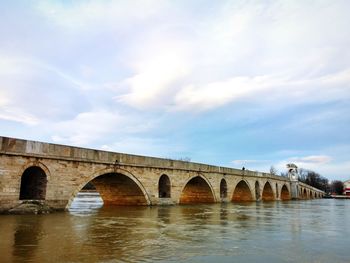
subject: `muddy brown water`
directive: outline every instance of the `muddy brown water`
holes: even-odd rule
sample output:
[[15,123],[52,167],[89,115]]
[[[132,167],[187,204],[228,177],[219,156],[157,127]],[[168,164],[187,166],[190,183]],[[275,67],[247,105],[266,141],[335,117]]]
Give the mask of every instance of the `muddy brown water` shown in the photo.
[[216,262],[350,262],[350,200],[315,199],[315,200],[275,202],[232,203],[224,204],[168,206],[160,207],[103,207],[101,199],[94,193],[82,193],[73,201],[70,211],[45,215],[0,215],[0,262]]

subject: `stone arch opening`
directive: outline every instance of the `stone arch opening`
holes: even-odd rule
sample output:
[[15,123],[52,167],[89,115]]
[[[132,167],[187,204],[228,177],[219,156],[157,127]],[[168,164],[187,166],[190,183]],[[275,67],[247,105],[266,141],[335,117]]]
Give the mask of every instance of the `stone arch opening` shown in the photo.
[[283,185],[282,189],[281,190],[281,200],[289,200],[291,199],[289,191],[286,185]]
[[220,198],[227,198],[227,183],[225,179],[222,179],[220,183]]
[[170,198],[171,196],[171,185],[169,177],[167,175],[163,174],[160,178],[159,180],[158,187],[158,193],[159,198]]
[[188,204],[207,203],[214,203],[215,201],[213,193],[210,186],[209,185],[201,176],[196,176],[187,182],[181,194],[179,202],[181,204]]
[[20,192],[19,199],[22,200],[45,200],[46,195],[47,177],[47,176],[43,169],[37,166],[33,166],[28,168],[24,171],[24,172],[21,177]]
[[256,201],[259,201],[261,198],[260,189],[260,185],[258,181],[256,181],[255,184],[255,193]]
[[147,200],[142,190],[132,179],[125,175],[120,173],[107,173],[96,177],[89,182],[94,187],[101,197],[103,201],[104,206],[117,206],[140,205],[148,205]]
[[278,185],[276,182],[275,186],[276,190],[276,197],[278,200],[279,196],[279,192]]
[[243,180],[241,180],[236,186],[234,192],[233,191],[232,201],[244,202],[247,201],[253,201],[253,199],[251,191],[247,183]]
[[268,182],[266,182],[263,189],[262,200],[265,201],[273,201],[274,199],[274,194],[270,183]]
[[303,194],[303,198],[306,199],[307,197],[307,192],[305,188],[304,187]]

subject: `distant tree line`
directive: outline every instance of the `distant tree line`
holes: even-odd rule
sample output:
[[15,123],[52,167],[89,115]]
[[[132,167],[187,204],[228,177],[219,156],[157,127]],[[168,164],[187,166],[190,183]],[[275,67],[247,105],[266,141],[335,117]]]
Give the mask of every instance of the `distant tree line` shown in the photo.
[[331,186],[331,193],[334,193],[338,195],[342,195],[344,190],[344,185],[342,181],[336,180],[334,181],[332,181]]
[[303,169],[302,168],[298,170],[299,180],[300,181],[316,188],[322,190],[327,193],[333,193],[339,195],[343,194],[343,190],[344,186],[342,181],[336,180],[335,180],[330,183],[328,179],[315,172],[311,170]]
[[314,171],[301,168],[298,172],[299,180],[300,181],[316,188],[322,190],[326,192],[330,192],[330,188],[329,181],[327,178],[322,176],[316,172],[314,172]]

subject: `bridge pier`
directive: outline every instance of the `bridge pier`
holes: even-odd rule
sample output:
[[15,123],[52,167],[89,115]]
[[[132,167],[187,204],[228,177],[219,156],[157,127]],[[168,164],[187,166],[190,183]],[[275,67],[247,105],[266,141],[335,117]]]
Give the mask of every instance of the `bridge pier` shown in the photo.
[[298,181],[292,181],[291,184],[291,198],[294,200],[296,200],[300,199],[300,195],[298,189],[299,189],[299,185]]

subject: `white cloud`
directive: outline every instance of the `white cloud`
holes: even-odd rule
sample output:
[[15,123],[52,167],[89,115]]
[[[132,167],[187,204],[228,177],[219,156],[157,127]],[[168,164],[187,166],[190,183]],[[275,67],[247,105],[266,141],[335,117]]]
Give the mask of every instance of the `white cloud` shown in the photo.
[[124,82],[120,84],[129,91],[123,95],[116,96],[116,100],[120,102],[125,103],[136,108],[144,109],[157,108],[165,106],[164,104],[169,103],[168,98],[172,94],[169,94],[177,82],[189,73],[189,63],[178,53],[173,50],[179,50],[175,48],[171,51],[157,51],[155,55],[139,62],[135,65],[136,73],[135,75],[123,81]]
[[197,111],[208,110],[222,106],[233,101],[241,99],[245,97],[254,96],[254,94],[262,90],[272,88],[275,84],[273,80],[269,80],[269,77],[263,76],[259,76],[254,78],[240,77],[233,78],[226,81],[210,83],[204,86],[195,87],[193,84],[185,87],[178,92],[175,98],[175,109],[180,110],[192,110]]
[[[174,111],[208,111],[241,100],[249,100],[272,108],[274,103],[278,104],[291,105],[310,102],[323,102],[335,99],[342,99],[350,94],[349,80],[350,72],[350,65],[338,67],[335,58],[339,52],[336,46],[343,45],[344,39],[336,35],[332,40],[327,37],[335,29],[324,23],[323,16],[327,14],[332,17],[328,10],[337,8],[321,4],[316,6],[321,15],[314,13],[315,6],[278,2],[268,5],[258,2],[248,4],[225,4],[218,8],[217,14],[204,19],[200,23],[185,16],[182,24],[190,24],[189,29],[182,29],[181,34],[177,31],[170,33],[173,29],[174,17],[170,16],[166,24],[162,24],[162,30],[147,30],[149,34],[144,41],[145,45],[133,45],[130,53],[137,54],[130,57],[132,64],[142,64],[134,76],[121,82],[128,88],[128,93],[116,96],[119,100],[133,107],[146,109],[155,105],[159,108]],[[170,52],[175,61],[158,52],[158,41],[164,42],[160,50]],[[185,40],[180,51],[168,43],[174,41],[179,43],[179,39]],[[346,30],[346,23],[336,18],[335,23],[339,26],[339,30]],[[315,26],[324,28],[323,34],[315,34]],[[184,50],[187,57],[177,64],[178,59],[183,58]],[[192,66],[188,70],[182,71],[188,64]],[[297,27],[295,21],[302,24],[302,28]],[[151,54],[147,58],[139,53]],[[154,38],[155,31],[159,34]],[[193,34],[189,38],[186,34]],[[164,57],[163,61],[158,59]]]
[[93,142],[97,139],[102,138],[107,135],[110,135],[116,127],[122,128],[123,117],[118,114],[105,111],[104,109],[100,111],[84,112],[77,115],[74,119],[57,123],[54,126],[54,134],[52,137],[53,141],[60,143],[66,143],[76,145],[86,145]]
[[279,161],[276,165],[275,163],[276,168],[280,170],[281,171],[286,171],[286,166],[288,163],[292,163],[296,164],[299,168],[309,169],[318,172],[322,173],[324,167],[332,165],[333,161],[333,157],[326,155],[307,155],[309,156],[290,157],[286,159]]
[[[23,111],[23,110],[17,108],[13,108],[5,106],[1,106],[0,104],[0,119],[17,122],[22,123],[28,125],[35,125],[39,123],[39,119],[36,117]],[[0,103],[1,105],[1,100]]]
[[329,101],[333,99],[343,99],[350,96],[350,87],[348,84],[350,80],[350,70],[347,70],[324,76],[318,78],[293,80],[288,79],[288,76],[259,76],[250,78],[241,76],[229,79],[225,81],[215,82],[202,86],[189,85],[178,91],[175,98],[175,109],[179,110],[200,111],[213,109],[238,100],[247,99],[259,103],[267,101],[270,103],[283,103],[287,105],[316,101]]
[[[79,146],[94,145],[101,146],[97,143],[104,142],[108,142],[114,145],[118,142],[119,143],[125,140],[125,136],[136,136],[139,134],[145,133],[154,128],[156,121],[152,120],[147,121],[141,117],[135,116],[131,114],[124,114],[112,110],[108,111],[104,109],[97,109],[87,112],[83,112],[78,114],[72,119],[55,123],[52,128],[52,140],[58,143],[71,144]],[[113,146],[108,146],[108,148],[105,143],[101,145],[106,149]]]
[[289,162],[295,163],[306,164],[304,163],[318,164],[322,164],[330,162],[333,159],[329,156],[325,155],[310,155],[312,156],[298,157],[293,157],[289,159],[291,161]]
[[36,59],[6,56],[0,54],[0,119],[9,120],[25,124],[34,125],[43,120],[54,120],[66,118],[75,112],[79,106],[83,107],[86,102],[81,92],[83,84],[59,70]]

